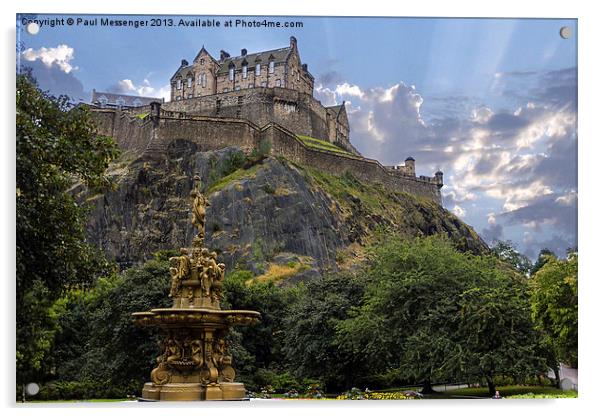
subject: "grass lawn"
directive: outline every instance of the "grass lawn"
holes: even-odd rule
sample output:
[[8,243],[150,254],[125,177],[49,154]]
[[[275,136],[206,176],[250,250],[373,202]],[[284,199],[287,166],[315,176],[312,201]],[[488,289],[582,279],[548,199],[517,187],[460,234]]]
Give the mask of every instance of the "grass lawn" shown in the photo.
[[[96,403],[109,402],[113,402],[134,401],[131,399],[121,398],[119,399],[99,399],[77,400],[26,400],[25,404],[30,403],[78,403],[85,402]],[[19,400],[17,403],[21,403]]]
[[[527,398],[533,396],[533,398],[555,397],[564,398],[577,398],[577,392],[573,391],[563,391],[563,390],[548,386],[529,386],[511,385],[509,386],[501,386],[497,387],[502,397],[507,397],[529,395]],[[442,396],[465,396],[486,397],[490,397],[487,387],[481,387],[479,388],[465,388],[447,391]]]

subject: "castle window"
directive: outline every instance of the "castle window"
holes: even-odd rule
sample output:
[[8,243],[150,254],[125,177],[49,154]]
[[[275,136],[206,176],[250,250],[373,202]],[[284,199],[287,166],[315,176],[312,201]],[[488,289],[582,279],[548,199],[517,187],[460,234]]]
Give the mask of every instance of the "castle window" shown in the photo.
[[240,89],[240,86],[236,86],[234,90],[237,91],[241,90]]
[[270,61],[269,64],[269,73],[274,73],[275,65],[274,61]]
[[192,87],[192,79],[193,78],[189,77],[187,79],[187,86],[188,88]]
[[176,102],[177,101],[181,100],[181,96],[177,96],[176,98]]
[[281,81],[282,80],[278,79],[276,81],[276,87],[281,87]]
[[261,63],[260,65],[259,63],[255,65],[255,75],[258,76],[261,74]]
[[244,66],[243,64],[242,71],[242,77],[246,79],[247,77],[247,68],[248,68],[246,64]]
[[193,98],[193,94],[188,94],[188,98],[190,99]]
[[176,87],[178,90],[181,89],[182,86],[181,79],[178,79],[176,83]]
[[202,65],[204,65],[204,60],[205,59],[201,58],[200,63]]
[[125,102],[123,98],[121,97],[119,97],[116,101],[116,105],[118,108],[122,108],[124,106]]
[[248,87],[250,89],[254,88],[254,85],[253,84],[249,84]]
[[266,81],[262,81],[261,83],[261,87],[266,87],[267,86],[267,82]]
[[207,85],[207,77],[205,73],[203,73],[199,78],[199,83],[202,87],[206,87]]
[[226,93],[230,90],[228,88],[224,88],[223,91],[225,93]]
[[105,96],[103,96],[99,98],[99,100],[101,108],[102,108],[106,107],[108,100]]
[[234,80],[234,67],[230,67],[232,68],[229,68],[229,80]]

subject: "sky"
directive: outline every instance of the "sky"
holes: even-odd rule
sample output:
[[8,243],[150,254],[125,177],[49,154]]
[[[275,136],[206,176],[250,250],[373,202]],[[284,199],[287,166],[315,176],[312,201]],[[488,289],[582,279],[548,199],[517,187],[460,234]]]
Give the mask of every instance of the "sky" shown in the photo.
[[[407,156],[415,157],[417,174],[432,176],[437,169],[444,171],[443,205],[473,227],[490,245],[497,240],[511,241],[521,252],[534,259],[543,247],[563,256],[567,248],[577,246],[577,20],[545,19],[345,18],[327,17],[141,16],[27,15],[41,22],[40,32],[33,36],[24,30],[22,16],[17,16],[17,58],[20,64],[31,68],[41,88],[55,94],[67,94],[76,100],[89,101],[92,89],[169,98],[169,80],[184,58],[191,61],[203,45],[216,58],[222,48],[235,57],[243,47],[252,52],[287,46],[291,35],[297,38],[301,58],[315,78],[314,96],[327,106],[345,102],[350,121],[350,141],[362,154],[387,165],[403,163]],[[101,18],[159,23],[163,26],[129,27],[101,26]],[[180,18],[185,22],[213,20],[221,22],[218,28],[179,26]],[[263,21],[300,23],[302,27],[248,27]],[[247,27],[226,27],[226,22],[246,21]],[[568,40],[560,36],[560,27],[570,28]],[[51,28],[52,19],[64,22]],[[72,26],[65,23],[70,16],[75,22]],[[83,25],[96,19],[97,26]],[[165,26],[166,19],[171,19],[173,26]]]

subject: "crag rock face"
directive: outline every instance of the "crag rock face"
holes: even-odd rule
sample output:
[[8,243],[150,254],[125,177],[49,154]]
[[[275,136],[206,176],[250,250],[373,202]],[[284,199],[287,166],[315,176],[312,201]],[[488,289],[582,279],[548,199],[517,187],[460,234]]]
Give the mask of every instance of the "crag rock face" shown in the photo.
[[291,164],[285,160],[270,157],[249,162],[237,148],[233,147],[201,153],[192,142],[179,140],[172,143],[163,161],[127,160],[127,155],[110,168],[110,174],[115,184],[114,190],[86,198],[91,205],[88,240],[102,249],[108,257],[114,259],[124,268],[151,258],[154,251],[190,245],[195,234],[188,208],[193,175],[198,174],[201,178],[203,191],[208,197],[205,245],[218,253],[228,270],[245,269],[260,275],[284,269],[289,282],[309,279],[327,270],[335,270],[342,266],[344,254],[351,247],[361,247],[381,225],[406,235],[423,235],[442,233],[450,236],[460,248],[478,253],[488,249],[474,231],[436,203],[404,194],[390,192],[360,183],[348,174],[342,179]]

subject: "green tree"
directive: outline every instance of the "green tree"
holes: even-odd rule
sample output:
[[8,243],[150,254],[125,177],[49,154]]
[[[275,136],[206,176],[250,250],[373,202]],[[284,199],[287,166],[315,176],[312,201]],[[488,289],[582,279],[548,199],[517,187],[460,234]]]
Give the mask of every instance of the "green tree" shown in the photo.
[[538,257],[536,261],[533,265],[530,273],[531,275],[535,275],[548,261],[549,260],[556,257],[555,253],[547,248],[543,248],[538,255]]
[[466,291],[461,295],[459,302],[458,330],[455,335],[457,342],[462,343],[464,351],[461,361],[467,375],[486,379],[490,396],[495,394],[494,376],[499,375],[510,376],[516,379],[522,380],[540,373],[544,368],[544,360],[539,354],[539,345],[530,316],[528,290],[525,282],[502,276],[477,286]]
[[[139,328],[132,323],[131,313],[163,307],[170,307],[173,301],[168,297],[169,289],[169,266],[168,257],[177,252],[163,251],[155,254],[155,258],[138,267],[130,268],[121,274],[99,279],[92,287],[85,290],[73,289],[55,303],[54,308],[58,318],[59,329],[56,334],[56,346],[49,358],[56,370],[56,379],[65,382],[77,382],[83,385],[87,383],[92,386],[111,386],[114,393],[119,397],[140,392],[144,382],[148,381],[150,372],[156,363],[155,358],[160,352],[157,343],[159,336],[158,329]],[[84,391],[85,398],[94,398],[98,394],[106,396],[107,392],[101,389],[97,391]]]
[[342,273],[341,274],[329,275],[310,281],[302,288],[297,301],[292,305],[289,313],[284,320],[284,350],[288,366],[298,378],[311,378],[320,380],[329,391],[347,389],[358,383],[362,382],[361,377],[365,375],[364,371],[367,360],[358,354],[353,354],[340,347],[336,337],[336,326],[348,316],[349,309],[360,304],[364,288],[364,284],[361,277]]
[[253,277],[252,272],[236,270],[225,277],[223,287],[224,299],[222,304],[223,308],[254,310],[261,313],[261,322],[252,326],[231,328],[229,337],[230,347],[238,374],[238,378],[250,389],[258,389],[268,384],[273,384],[274,379],[286,372],[282,348],[285,325],[284,320],[288,313],[289,307],[294,301],[297,292],[296,288],[282,288],[277,286],[272,282],[247,284]]
[[516,270],[524,275],[529,275],[533,266],[529,258],[518,251],[510,241],[497,241],[495,245],[492,249],[492,253],[505,262],[512,266]]
[[117,145],[109,138],[97,136],[88,111],[83,107],[70,108],[68,97],[52,98],[41,92],[27,75],[19,75],[17,79],[16,102],[16,269],[17,381],[19,385],[27,380],[41,380],[49,371],[44,358],[51,349],[53,335],[57,328],[51,310],[52,303],[68,288],[92,282],[97,276],[109,273],[110,266],[94,248],[85,242],[85,212],[68,191],[77,180],[93,188],[108,184],[104,174],[110,160],[118,154]]
[[535,372],[539,364],[535,351],[535,339],[530,319],[525,279],[500,264],[495,257],[474,255],[457,251],[447,239],[435,236],[410,240],[390,239],[375,247],[366,270],[367,278],[366,295],[360,307],[352,310],[351,317],[338,324],[338,340],[340,344],[369,361],[368,366],[375,377],[396,377],[398,382],[421,382],[428,393],[432,382],[485,377],[492,382],[494,374],[508,374],[518,376]]
[[577,357],[578,343],[578,253],[570,253],[566,260],[549,256],[543,266],[535,273],[530,281],[531,289],[531,307],[532,315],[538,329],[544,333],[556,357],[559,361],[576,367],[578,363]]

